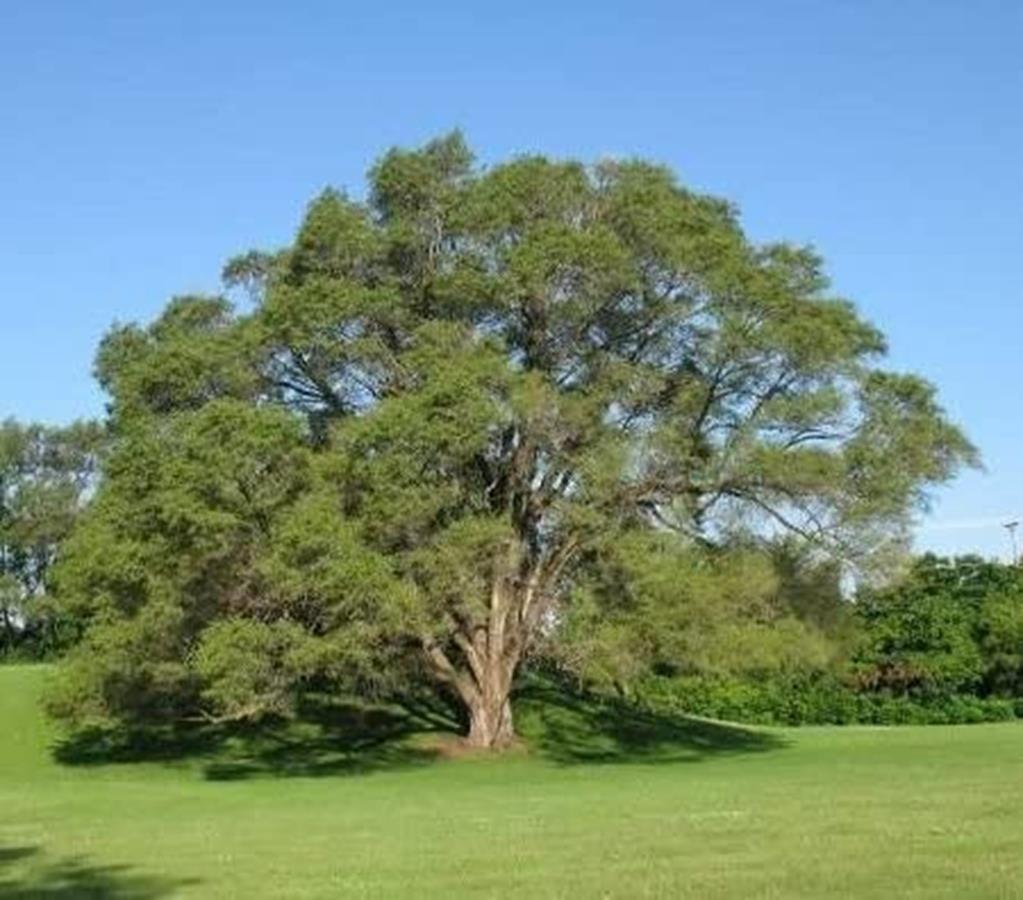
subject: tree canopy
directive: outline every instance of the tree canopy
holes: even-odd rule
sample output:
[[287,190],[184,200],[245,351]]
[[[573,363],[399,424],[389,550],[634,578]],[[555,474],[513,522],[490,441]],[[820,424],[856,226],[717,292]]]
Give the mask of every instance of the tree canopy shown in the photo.
[[509,696],[517,671],[536,653],[618,669],[657,653],[696,654],[699,640],[674,641],[676,624],[713,615],[716,597],[762,621],[771,618],[763,582],[728,564],[766,540],[793,533],[836,558],[863,562],[901,536],[930,489],[976,459],[972,446],[945,416],[926,380],[883,369],[884,339],[845,299],[831,295],[821,260],[810,248],[749,241],[731,204],[684,188],[667,168],[636,160],[583,163],[533,156],[478,168],[461,136],[453,133],[414,150],[391,150],[372,168],[364,201],[330,189],[312,201],[291,246],[237,256],[224,268],[227,291],[250,298],[236,307],[225,297],[177,297],[153,324],[115,326],[100,347],[96,371],[110,398],[111,447],[98,497],[68,547],[58,581],[64,602],[91,623],[57,710],[71,716],[187,715],[246,716],[287,709],[297,690],[317,679],[368,691],[429,683],[463,706],[472,745],[499,746],[514,738]]

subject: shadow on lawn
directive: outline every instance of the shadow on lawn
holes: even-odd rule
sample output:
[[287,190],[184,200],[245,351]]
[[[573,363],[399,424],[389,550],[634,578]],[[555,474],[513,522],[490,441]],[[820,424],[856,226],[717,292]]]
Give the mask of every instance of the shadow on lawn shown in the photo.
[[[206,778],[222,782],[261,776],[324,776],[357,774],[422,766],[442,756],[459,730],[457,722],[439,705],[420,705],[414,708],[368,707],[321,697],[305,700],[295,721],[266,722],[258,726],[185,726],[132,732],[81,732],[63,741],[54,750],[57,760],[74,766],[147,761],[198,764]],[[616,699],[576,693],[554,683],[535,681],[521,688],[516,698],[516,719],[525,744],[533,754],[560,764],[605,764],[691,762],[722,755],[769,751],[785,745],[777,735],[753,729],[646,710]]]
[[90,864],[78,858],[30,863],[24,875],[10,874],[9,868],[37,856],[40,852],[38,847],[0,847],[0,897],[4,900],[153,900],[174,895],[180,887],[197,883],[193,880],[160,878],[137,874],[130,867],[107,865],[102,866]]
[[436,758],[437,750],[413,741],[413,737],[429,732],[453,730],[456,724],[431,707],[412,712],[394,707],[370,707],[314,696],[302,702],[295,720],[229,725],[190,724],[125,731],[95,729],[78,732],[57,743],[53,752],[59,763],[85,766],[124,762],[198,763],[206,779],[220,781],[240,780],[258,776],[317,776],[357,774],[422,765]]
[[559,764],[608,764],[693,762],[726,755],[782,749],[787,743],[776,734],[731,724],[648,710],[620,699],[574,693],[546,684],[533,684],[521,692],[519,704],[519,719],[523,736],[536,751]]

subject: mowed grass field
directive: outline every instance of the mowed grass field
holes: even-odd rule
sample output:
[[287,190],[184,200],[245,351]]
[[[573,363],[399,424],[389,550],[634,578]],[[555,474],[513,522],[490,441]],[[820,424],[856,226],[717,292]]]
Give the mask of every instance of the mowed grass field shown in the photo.
[[580,710],[526,705],[521,716],[534,741],[530,751],[494,758],[432,758],[412,740],[384,752],[379,746],[331,748],[310,731],[307,750],[288,744],[247,757],[240,747],[207,748],[164,761],[58,764],[51,751],[56,738],[38,710],[38,696],[47,671],[39,667],[0,667],[0,898],[308,897],[741,898],[1023,897],[1023,726],[1015,724],[918,728],[832,728],[751,732],[710,725],[665,728],[597,721]]

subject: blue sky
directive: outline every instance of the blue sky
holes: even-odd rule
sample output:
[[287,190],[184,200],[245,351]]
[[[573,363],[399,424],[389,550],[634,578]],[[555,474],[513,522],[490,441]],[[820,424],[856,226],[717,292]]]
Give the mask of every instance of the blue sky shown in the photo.
[[366,166],[390,144],[415,144],[458,125],[485,162],[528,150],[571,156],[642,155],[669,163],[688,184],[736,200],[753,237],[813,242],[825,256],[837,291],[853,299],[890,337],[892,366],[920,371],[938,384],[943,402],[982,450],[988,471],[968,474],[943,491],[918,532],[921,547],[1005,555],[1008,543],[1000,522],[1023,514],[1019,346],[1023,327],[1023,5],[1013,0],[841,0],[695,3],[443,3],[229,2],[121,3],[96,1],[6,4],[0,16],[0,415],[57,422],[101,413],[102,398],[89,377],[94,345],[113,320],[149,319],[175,293],[216,290],[223,259],[242,249],[286,243],[309,197],[329,183],[360,191]]

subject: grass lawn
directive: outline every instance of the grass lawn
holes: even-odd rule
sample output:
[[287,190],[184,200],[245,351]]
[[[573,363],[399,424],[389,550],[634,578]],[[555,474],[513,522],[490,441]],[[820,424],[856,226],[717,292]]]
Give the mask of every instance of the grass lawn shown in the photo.
[[949,727],[779,729],[753,732],[714,725],[625,722],[589,710],[534,701],[520,715],[533,740],[532,751],[495,759],[433,759],[414,739],[363,746],[333,743],[322,729],[261,745],[226,744],[159,761],[103,763],[78,750],[75,765],[54,761],[54,737],[38,711],[37,699],[46,671],[39,667],[0,667],[0,898],[516,897],[541,898],[744,897],[1023,897],[1023,726],[1016,724]]

